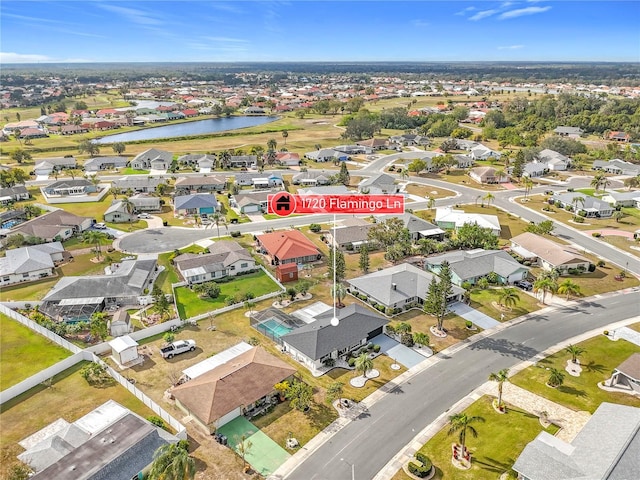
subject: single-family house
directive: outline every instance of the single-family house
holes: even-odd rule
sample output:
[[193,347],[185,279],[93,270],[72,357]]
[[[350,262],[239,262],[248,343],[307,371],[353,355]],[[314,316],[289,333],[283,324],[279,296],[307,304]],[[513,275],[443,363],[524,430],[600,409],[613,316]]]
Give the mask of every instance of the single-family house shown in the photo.
[[425,258],[425,268],[439,275],[443,262],[448,262],[452,273],[452,282],[460,287],[463,283],[468,282],[473,285],[480,279],[494,272],[498,275],[499,282],[505,284],[511,284],[516,281],[526,279],[529,269],[519,263],[504,250],[492,250],[476,249],[467,251],[455,251]]
[[607,202],[615,207],[640,207],[640,191],[628,191],[624,192],[610,191],[606,194],[601,197],[603,201]]
[[201,172],[203,168],[207,168],[211,169],[216,165],[217,159],[215,155],[203,154],[187,154],[177,158],[178,164],[199,168]]
[[444,207],[442,208],[437,208],[435,220],[438,227],[447,230],[457,230],[465,224],[475,224],[483,228],[489,228],[498,237],[501,232],[501,228],[497,215],[485,214],[465,213],[464,211],[455,209],[451,207]]
[[429,139],[423,136],[411,133],[403,133],[405,134],[390,136],[388,142],[391,144],[406,146],[419,145],[429,145],[430,143]]
[[104,221],[111,223],[128,223],[137,221],[137,216],[135,213],[135,208],[132,208],[119,198],[118,200],[113,200],[111,204],[107,209],[103,215]]
[[300,154],[293,152],[280,152],[276,154],[276,160],[280,165],[287,166],[299,166],[301,162]]
[[130,176],[125,176],[113,181],[112,186],[123,192],[130,190],[134,192],[151,193],[155,192],[158,185],[165,182],[165,179],[158,177],[153,177],[142,175],[128,175]]
[[[434,278],[433,274],[409,264],[404,263],[364,275],[347,281],[351,294],[366,295],[368,303],[385,306],[390,309],[402,309],[410,305],[423,305],[427,294],[429,285]],[[455,284],[452,288],[452,294],[446,299],[449,303],[460,301],[463,297],[465,290]]]
[[281,174],[276,172],[269,173],[249,172],[241,172],[234,175],[235,183],[240,186],[251,186],[255,188],[277,188],[283,186],[284,182]]
[[228,160],[228,165],[231,167],[248,167],[252,166],[257,165],[257,155],[231,155]]
[[327,241],[330,246],[335,245],[338,249],[356,251],[363,245],[367,245],[370,250],[377,248],[376,244],[369,239],[369,231],[375,225],[355,216],[354,218],[345,219],[340,226],[332,228],[326,236]]
[[359,182],[358,191],[359,193],[378,194],[396,194],[399,190],[399,186],[394,183],[395,179],[390,175],[382,173]]
[[506,173],[500,174],[498,172],[494,167],[486,166],[480,166],[469,169],[469,175],[472,179],[478,183],[483,184],[495,184],[507,182],[509,181],[509,177]]
[[178,442],[179,438],[161,428],[156,426],[112,400],[110,400],[72,423],[61,418],[18,443],[26,450],[17,457],[23,462],[29,465],[36,473],[29,478],[36,480],[66,480],[131,479],[145,478],[154,460],[154,455],[160,447]]
[[303,264],[320,260],[321,254],[317,247],[306,237],[300,231],[295,230],[279,231],[257,235],[256,238],[260,252],[266,255],[272,265],[276,265],[290,263]]
[[482,145],[480,143],[475,141],[463,139],[456,139],[457,145],[457,149],[460,150],[470,151],[475,148]]
[[536,234],[528,232],[525,232],[511,239],[512,245],[511,249],[522,258],[540,266],[547,271],[556,270],[562,273],[566,273],[570,269],[584,269],[586,272],[589,267],[590,261],[568,245],[562,245]]
[[559,126],[554,129],[555,134],[563,137],[572,138],[580,138],[584,134],[584,130],[579,127]]
[[251,115],[265,115],[267,112],[263,108],[255,106],[250,106],[246,108],[245,108],[243,112],[244,114]]
[[327,162],[344,161],[348,160],[348,154],[338,151],[332,148],[323,148],[313,152],[309,152],[305,153],[305,157],[311,160],[318,162]]
[[230,205],[235,208],[238,208],[241,213],[255,213],[266,212],[268,207],[268,196],[276,193],[272,191],[258,191],[256,192],[252,192],[234,195],[230,200]]
[[106,275],[67,276],[63,278],[44,296],[40,311],[55,321],[63,321],[70,323],[88,320],[93,313],[107,309],[128,306],[136,307],[142,303],[140,297],[145,296],[145,289],[150,291],[157,267],[156,257],[139,255],[138,259],[125,260],[111,265]]
[[548,173],[549,169],[546,163],[533,162],[525,163],[522,175],[525,177],[534,178],[540,177]]
[[224,278],[230,276],[234,276],[255,271],[257,267],[254,259],[248,251],[234,241],[218,241],[209,247],[210,253],[200,254],[185,253],[178,256],[174,259],[174,264],[184,280],[190,285]]
[[501,153],[493,150],[481,144],[471,148],[470,153],[471,157],[475,160],[486,160],[490,158],[493,158],[497,160],[501,159]]
[[253,411],[277,402],[277,393],[274,388],[275,384],[291,379],[296,374],[296,369],[277,357],[268,353],[261,347],[254,347],[249,350],[239,354],[200,375],[172,388],[171,393],[176,401],[176,406],[192,418],[204,431],[211,433],[241,415],[251,415]]
[[375,217],[376,221],[383,221],[393,217],[401,220],[408,231],[411,239],[413,242],[417,242],[423,238],[428,238],[440,241],[444,239],[445,231],[439,227],[430,223],[425,220],[410,213],[406,213],[398,215],[380,215]]
[[537,160],[539,163],[543,163],[547,165],[548,170],[553,171],[564,171],[570,166],[571,160],[566,156],[560,153],[553,150],[548,149],[544,149],[537,154]]
[[107,170],[112,170],[126,167],[128,161],[128,157],[116,156],[110,157],[95,157],[87,160],[84,164],[84,168],[87,173],[96,172]]
[[27,188],[23,185],[15,185],[11,187],[4,187],[0,188],[0,204],[5,205],[8,203],[16,202],[17,201],[28,200],[31,196]]
[[26,237],[31,236],[41,238],[46,242],[59,241],[63,241],[90,228],[93,223],[93,219],[89,217],[81,217],[61,209],[47,213],[23,223],[17,226],[10,231],[9,235],[20,234]]
[[361,141],[355,143],[358,145],[364,147],[369,148],[374,151],[380,150],[384,149],[388,147],[388,139],[372,138]]
[[630,135],[624,132],[618,131],[614,131],[610,132],[607,138],[614,141],[627,143],[630,141],[631,137]]
[[174,185],[176,195],[180,195],[190,193],[215,192],[221,193],[226,187],[226,178],[222,175],[212,175],[210,176],[202,176],[194,177],[196,176],[182,177],[177,179]]
[[145,151],[137,155],[130,163],[131,168],[138,170],[167,170],[171,164],[173,159],[173,153],[166,151],[153,148]]
[[313,372],[322,367],[324,362],[330,359],[346,358],[351,352],[367,344],[370,340],[383,333],[388,320],[382,316],[358,304],[351,304],[337,311],[336,315],[339,321],[337,326],[332,325],[333,312],[329,310],[320,314],[309,324],[299,327],[280,337],[284,350],[296,360],[302,363]]
[[610,378],[603,383],[607,387],[625,391],[628,393],[633,392],[640,394],[640,353],[633,353],[617,367],[614,370]]
[[25,139],[44,138],[49,136],[47,132],[40,128],[25,128],[20,131],[19,139]]
[[525,480],[556,480],[579,479],[618,480],[638,478],[638,460],[640,456],[640,408],[603,402],[596,410],[570,443],[563,440],[544,431],[540,432],[535,439],[527,444],[512,467],[518,474],[518,478]]
[[219,210],[219,206],[218,201],[215,195],[204,193],[192,194],[175,196],[173,200],[174,206],[174,213],[177,215],[183,215],[187,216],[208,214],[212,214]]
[[45,198],[50,197],[70,196],[79,195],[87,195],[98,191],[98,187],[88,180],[83,178],[77,179],[66,179],[57,181],[41,188]]
[[143,193],[139,193],[129,197],[129,201],[133,204],[136,213],[145,212],[160,212],[162,208],[161,205],[161,200],[159,197],[152,195]]
[[39,159],[34,168],[35,175],[40,176],[47,176],[51,174],[55,171],[59,171],[65,169],[73,169],[77,167],[77,163],[75,157],[52,157],[54,158]]
[[332,181],[333,174],[326,172],[310,171],[306,171],[293,175],[292,180],[293,185],[309,185],[313,186],[318,185],[329,185]]
[[572,211],[576,208],[578,215],[591,218],[596,217],[610,217],[613,213],[614,209],[610,204],[605,201],[583,193],[575,192],[569,192],[565,193],[555,193],[547,200],[551,204],[555,204],[561,207]]
[[457,168],[468,168],[470,167],[474,164],[474,160],[470,155],[466,154],[456,154],[452,156],[457,163]]
[[63,260],[63,255],[64,249],[60,241],[7,250],[5,257],[0,258],[0,286],[4,286],[41,279],[55,274],[55,265]]
[[312,186],[304,188],[299,188],[297,192],[298,195],[347,195],[355,193],[349,190],[346,186],[342,185],[326,185],[324,186]]
[[606,160],[595,160],[592,166],[593,170],[601,170],[605,172],[620,175],[636,176],[640,175],[640,165],[618,159]]

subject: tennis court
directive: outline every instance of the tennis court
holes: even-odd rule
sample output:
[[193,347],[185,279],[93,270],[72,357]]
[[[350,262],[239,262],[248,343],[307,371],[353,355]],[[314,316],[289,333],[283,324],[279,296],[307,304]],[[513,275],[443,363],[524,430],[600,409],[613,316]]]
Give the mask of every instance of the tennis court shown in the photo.
[[244,417],[240,416],[219,428],[217,432],[226,436],[228,440],[228,446],[239,454],[239,445],[244,434],[245,439],[245,443],[250,442],[251,446],[246,449],[245,458],[255,471],[266,477],[270,475],[286,461],[291,455],[269,437],[261,431]]

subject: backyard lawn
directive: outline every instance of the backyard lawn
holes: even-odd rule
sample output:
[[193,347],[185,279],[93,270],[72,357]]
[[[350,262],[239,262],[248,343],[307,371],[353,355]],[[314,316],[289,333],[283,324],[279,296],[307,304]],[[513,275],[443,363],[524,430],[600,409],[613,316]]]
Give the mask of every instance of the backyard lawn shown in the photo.
[[[471,307],[499,321],[507,321],[520,316],[530,313],[539,309],[538,301],[532,296],[520,290],[517,291],[519,299],[515,307],[509,310],[500,311],[493,305],[499,303],[501,288],[481,290],[477,288],[471,291]],[[501,313],[504,313],[504,319],[501,318]]]
[[[516,479],[516,474],[510,469],[528,442],[532,441],[543,429],[537,416],[507,405],[508,413],[503,415],[496,413],[491,405],[492,397],[484,396],[472,404],[463,412],[470,416],[479,416],[485,419],[484,423],[473,424],[479,435],[475,439],[471,434],[467,434],[466,445],[472,453],[472,467],[468,470],[459,470],[451,464],[451,445],[458,442],[458,434],[448,435],[449,425],[441,430],[419,450],[431,459],[437,471],[436,479],[453,480],[470,480],[497,479],[505,472],[509,472],[509,478]],[[404,480],[409,478],[401,469],[392,480]],[[551,424],[545,431],[554,435],[559,428]]]
[[563,350],[540,361],[535,365],[527,368],[512,377],[510,382],[575,410],[585,410],[593,413],[600,404],[604,401],[640,407],[640,398],[617,392],[607,392],[598,388],[597,384],[609,378],[613,370],[633,353],[640,352],[640,347],[624,340],[611,341],[602,334],[579,344],[586,352],[579,358],[584,367],[580,377],[574,377],[565,372],[564,384],[556,389],[545,386],[549,375],[548,368],[556,368],[563,371],[571,355]]
[[71,355],[69,351],[63,348],[18,322],[0,313],[0,391],[14,385],[40,371]]
[[175,290],[176,302],[180,318],[185,319],[220,308],[225,306],[228,298],[237,298],[241,300],[246,293],[251,293],[256,297],[279,290],[277,284],[262,271],[237,277],[230,281],[225,283],[219,283],[220,289],[220,293],[218,297],[214,299],[202,299],[188,287],[179,287]]
[[453,197],[455,196],[455,192],[439,187],[416,184],[408,184],[405,190],[407,193],[425,198],[430,197],[437,200],[442,198]]

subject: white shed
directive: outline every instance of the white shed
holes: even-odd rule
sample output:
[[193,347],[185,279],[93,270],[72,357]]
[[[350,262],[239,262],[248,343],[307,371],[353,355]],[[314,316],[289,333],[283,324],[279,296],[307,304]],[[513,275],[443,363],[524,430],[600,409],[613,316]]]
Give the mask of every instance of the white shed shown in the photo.
[[131,329],[131,320],[129,315],[127,311],[122,308],[115,313],[110,322],[110,334],[114,337],[118,337],[130,333]]
[[109,342],[112,350],[112,358],[121,366],[125,366],[137,362],[139,358],[137,349],[138,343],[129,336],[125,335],[114,339]]

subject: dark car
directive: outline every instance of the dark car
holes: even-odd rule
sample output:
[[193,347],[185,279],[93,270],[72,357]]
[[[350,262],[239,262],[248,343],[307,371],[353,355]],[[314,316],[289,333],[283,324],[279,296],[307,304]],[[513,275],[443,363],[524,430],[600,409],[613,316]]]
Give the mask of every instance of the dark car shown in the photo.
[[552,190],[548,190],[544,191],[544,194],[549,195],[553,195],[554,193],[554,191]]
[[533,285],[529,282],[524,280],[520,280],[515,282],[514,285],[526,291],[531,291],[533,287]]

